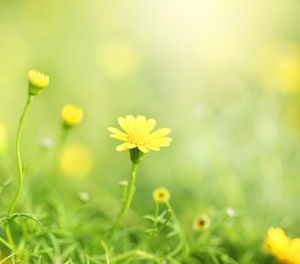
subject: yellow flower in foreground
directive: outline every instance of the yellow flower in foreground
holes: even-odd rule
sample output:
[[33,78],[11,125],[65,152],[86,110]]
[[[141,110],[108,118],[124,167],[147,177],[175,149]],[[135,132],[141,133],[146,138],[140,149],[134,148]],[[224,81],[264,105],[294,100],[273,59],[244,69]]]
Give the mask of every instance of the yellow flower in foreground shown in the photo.
[[267,248],[279,261],[283,263],[294,264],[300,264],[300,239],[290,239],[281,228],[270,228],[268,231],[266,239],[265,244]]
[[61,154],[60,157],[60,162],[59,160],[61,170],[67,175],[73,175],[78,176],[75,178],[84,178],[88,175],[92,168],[93,162],[92,155],[89,150],[89,149],[84,146],[80,144],[74,144],[72,145],[68,145],[63,149]]
[[162,187],[162,188],[155,189],[153,192],[153,198],[155,202],[162,203],[167,203],[170,199],[170,195],[169,191],[165,188]]
[[49,77],[49,76],[36,70],[30,70],[28,74],[29,82],[29,93],[33,95],[35,95],[39,93],[41,89],[47,86],[48,86],[50,78]]
[[195,231],[199,231],[206,230],[210,225],[210,218],[206,215],[200,215],[196,217],[195,218],[193,222],[193,228]]
[[65,125],[69,126],[73,126],[81,122],[83,114],[83,113],[82,109],[76,107],[70,104],[68,104],[64,106],[62,112],[62,118]]
[[132,115],[128,115],[125,117],[119,117],[118,122],[121,127],[124,131],[124,133],[118,129],[113,127],[109,127],[108,130],[113,133],[110,137],[126,142],[116,147],[116,151],[122,151],[127,149],[131,149],[138,148],[141,152],[146,153],[150,150],[160,151],[160,147],[169,146],[172,139],[169,137],[164,137],[172,131],[168,128],[162,128],[155,131],[151,133],[156,125],[156,120],[152,119],[152,118],[147,120],[145,116],[139,115],[136,118]]

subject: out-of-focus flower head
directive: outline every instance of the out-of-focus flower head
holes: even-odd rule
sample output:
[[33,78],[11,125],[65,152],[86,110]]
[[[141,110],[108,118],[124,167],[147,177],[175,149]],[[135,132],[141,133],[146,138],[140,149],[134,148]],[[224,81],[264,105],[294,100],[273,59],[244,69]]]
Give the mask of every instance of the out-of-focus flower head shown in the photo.
[[165,203],[169,202],[170,198],[170,194],[168,190],[169,189],[167,189],[163,187],[159,188],[158,188],[154,190],[152,196],[153,194],[153,198],[155,202],[160,203]]
[[270,228],[267,233],[267,237],[266,238],[265,243],[267,250],[275,256],[279,261],[283,263],[294,264],[300,264],[300,239],[293,239],[289,238],[281,228]]
[[76,125],[81,122],[83,114],[83,110],[71,104],[68,104],[63,107],[61,115],[62,115],[62,118],[64,125],[68,127],[72,127]]
[[80,192],[78,196],[79,196],[79,199],[83,202],[88,202],[90,199],[90,195],[86,192]]
[[227,207],[225,211],[225,214],[229,217],[234,217],[236,213],[234,209],[231,207]]
[[209,217],[206,215],[199,215],[195,217],[193,223],[193,229],[196,231],[200,231],[205,230],[209,227],[211,222]]
[[42,139],[41,137],[40,144],[40,145],[43,149],[48,150],[52,149],[54,144],[53,139],[49,137],[43,137]]
[[259,67],[261,79],[264,85],[268,89],[273,89],[284,92],[291,93],[300,92],[300,46],[298,43],[286,41],[274,41],[267,44],[262,53],[260,67]]
[[83,145],[79,144],[73,144],[65,146],[60,155],[60,167],[62,171],[63,172],[67,175],[71,176],[75,178],[85,178],[90,172],[92,168],[93,162],[93,160],[92,155],[88,148]]

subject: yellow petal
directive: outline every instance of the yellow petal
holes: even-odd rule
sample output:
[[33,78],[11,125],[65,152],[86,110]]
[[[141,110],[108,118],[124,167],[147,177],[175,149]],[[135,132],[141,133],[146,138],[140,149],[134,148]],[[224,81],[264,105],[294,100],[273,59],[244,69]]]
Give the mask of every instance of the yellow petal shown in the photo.
[[167,128],[162,128],[157,130],[150,135],[153,137],[162,137],[168,135],[171,131],[171,129]]
[[170,146],[170,143],[162,142],[163,143],[159,143],[160,148],[161,147],[165,147]]
[[131,149],[136,147],[136,145],[128,143],[127,141],[126,143],[124,143],[120,145],[119,144],[116,148],[116,151],[122,151],[127,149]]
[[127,141],[127,139],[128,141],[127,136],[120,136],[115,134],[111,134],[110,137],[116,139],[123,141]]
[[150,144],[145,146],[151,150],[158,151],[160,150],[160,148],[158,145],[154,145]]
[[138,148],[141,152],[146,153],[149,151],[147,147],[143,146],[138,146]]
[[164,137],[160,138],[155,138],[151,140],[150,144],[152,145],[165,146],[169,146],[170,144],[171,141],[172,143],[172,139],[169,137]]
[[135,124],[135,117],[132,115],[128,115],[125,117],[126,125],[126,132],[129,133],[130,131],[131,130],[132,130]]
[[142,115],[138,115],[136,118],[136,123],[139,124],[145,124],[146,122],[146,117]]
[[147,120],[147,121],[145,125],[145,128],[147,132],[151,132],[154,128],[156,125],[156,120],[154,119],[151,119]]
[[126,118],[120,117],[118,118],[118,122],[121,128],[126,132],[128,132],[127,129],[128,125],[127,127],[127,123],[125,119]]
[[126,115],[125,119],[128,124],[130,124],[131,122],[131,124],[135,122],[135,117],[132,115]]
[[108,127],[108,131],[113,132],[111,133],[115,134],[119,136],[126,137],[127,135],[118,129],[113,127]]

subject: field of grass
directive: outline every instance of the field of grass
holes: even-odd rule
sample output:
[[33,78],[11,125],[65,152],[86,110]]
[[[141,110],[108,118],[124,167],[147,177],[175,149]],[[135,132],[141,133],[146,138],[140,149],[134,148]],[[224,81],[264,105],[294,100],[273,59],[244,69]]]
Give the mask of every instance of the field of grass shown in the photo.
[[[2,0],[0,7],[0,263],[47,264],[131,263],[190,264],[300,264],[300,202],[300,35],[299,26],[300,2],[295,0],[253,1],[223,0],[110,1],[48,0]],[[116,151],[116,147],[124,142],[117,139],[130,142]],[[150,128],[159,129],[159,133],[151,135]],[[40,71],[46,75],[40,75],[29,70]]]

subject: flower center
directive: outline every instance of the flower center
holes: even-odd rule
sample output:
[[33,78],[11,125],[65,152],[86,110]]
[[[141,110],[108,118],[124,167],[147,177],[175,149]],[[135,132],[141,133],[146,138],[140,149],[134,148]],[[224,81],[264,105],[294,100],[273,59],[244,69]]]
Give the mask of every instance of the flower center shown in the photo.
[[201,225],[201,227],[205,225],[205,221],[203,220],[199,220],[198,223],[200,227]]
[[128,141],[132,144],[134,144],[138,146],[142,146],[146,145],[150,143],[151,137],[145,130],[140,129],[136,129],[128,134]]

